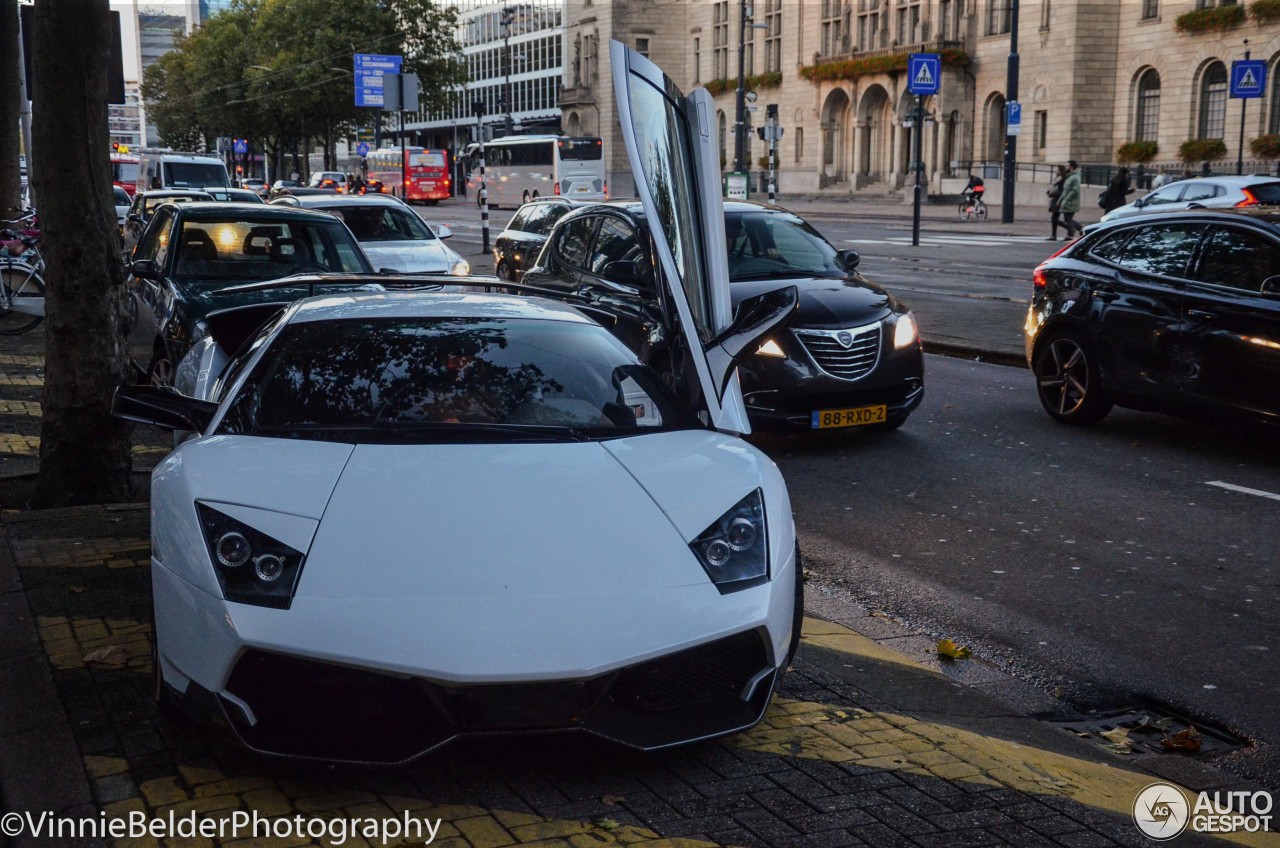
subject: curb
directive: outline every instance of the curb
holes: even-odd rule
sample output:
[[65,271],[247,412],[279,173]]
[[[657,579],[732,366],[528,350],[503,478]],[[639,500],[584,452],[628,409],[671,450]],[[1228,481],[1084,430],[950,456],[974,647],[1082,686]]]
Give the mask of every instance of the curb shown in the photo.
[[940,355],[960,359],[973,360],[993,364],[1024,369],[1028,367],[1024,354],[978,348],[954,343],[935,340],[922,333],[921,337],[924,353]]

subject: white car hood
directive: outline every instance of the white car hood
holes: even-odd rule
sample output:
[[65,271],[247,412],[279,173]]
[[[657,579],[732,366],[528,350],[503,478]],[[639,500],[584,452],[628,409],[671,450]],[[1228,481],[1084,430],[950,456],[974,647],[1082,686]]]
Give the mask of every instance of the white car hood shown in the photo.
[[459,256],[438,239],[420,241],[362,242],[361,246],[375,270],[387,268],[406,273],[448,273]]

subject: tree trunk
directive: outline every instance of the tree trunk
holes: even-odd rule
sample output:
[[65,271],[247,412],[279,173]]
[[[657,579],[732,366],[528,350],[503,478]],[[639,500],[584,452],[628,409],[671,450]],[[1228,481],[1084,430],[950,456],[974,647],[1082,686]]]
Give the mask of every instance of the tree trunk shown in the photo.
[[12,218],[21,205],[21,187],[19,163],[21,98],[26,94],[20,91],[18,31],[18,0],[0,0],[0,152],[0,214],[0,218]]
[[126,500],[130,494],[130,442],[126,423],[110,416],[112,393],[123,377],[123,270],[119,259],[121,247],[115,216],[108,143],[107,80],[112,30],[107,0],[73,2],[36,2],[31,40],[33,56],[33,146],[42,154],[34,158],[32,177],[40,203],[40,220],[46,264],[46,353],[39,472],[33,497],[34,506],[54,506]]

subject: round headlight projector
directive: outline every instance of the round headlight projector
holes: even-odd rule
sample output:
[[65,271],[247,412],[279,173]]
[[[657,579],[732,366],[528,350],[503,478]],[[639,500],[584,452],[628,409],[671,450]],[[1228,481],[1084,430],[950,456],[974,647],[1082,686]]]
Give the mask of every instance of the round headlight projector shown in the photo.
[[259,557],[255,560],[255,572],[259,579],[265,582],[271,582],[279,578],[283,572],[284,562],[280,557],[272,554],[266,554]]
[[729,546],[736,552],[741,552],[749,549],[754,545],[756,538],[756,527],[748,518],[738,517],[731,522],[726,534]]
[[243,565],[249,560],[251,553],[251,546],[247,538],[242,534],[236,531],[231,531],[218,538],[215,548],[217,558],[220,564],[229,568],[236,568]]
[[707,543],[704,549],[704,554],[708,563],[714,567],[719,567],[725,565],[728,561],[732,553],[732,549],[729,543],[722,539],[716,538]]

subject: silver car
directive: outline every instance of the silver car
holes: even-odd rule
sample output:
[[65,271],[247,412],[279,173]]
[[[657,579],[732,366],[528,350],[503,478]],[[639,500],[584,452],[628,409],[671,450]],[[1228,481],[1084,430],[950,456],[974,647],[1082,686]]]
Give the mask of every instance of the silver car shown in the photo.
[[1189,178],[1165,185],[1130,203],[1112,210],[1101,217],[1102,222],[1142,214],[1192,208],[1222,208],[1280,204],[1280,178],[1259,175],[1229,176],[1224,175]]
[[393,271],[405,273],[431,273],[464,276],[471,272],[470,263],[445,245],[443,240],[453,235],[445,225],[429,226],[408,206],[398,199],[382,195],[343,195],[325,194],[278,197],[272,204],[293,206],[325,212],[343,220],[354,235],[373,266],[380,271]]

